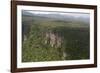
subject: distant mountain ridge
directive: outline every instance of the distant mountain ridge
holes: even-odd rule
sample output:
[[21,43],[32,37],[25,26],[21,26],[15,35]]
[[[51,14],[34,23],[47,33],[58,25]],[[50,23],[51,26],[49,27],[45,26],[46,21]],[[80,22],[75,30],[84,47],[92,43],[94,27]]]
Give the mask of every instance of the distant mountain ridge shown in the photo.
[[76,16],[68,15],[64,16],[66,15],[55,14],[57,13],[53,14],[36,14],[26,11],[22,11],[22,15],[31,16],[37,16],[50,18],[55,19],[67,21],[81,21],[87,23],[91,22],[90,21],[90,18],[86,16]]
[[85,22],[83,23],[89,24],[90,20],[89,16],[83,16],[85,15],[80,16],[66,15],[62,15],[58,13],[57,15],[57,13],[53,13],[49,14],[51,13],[47,14],[40,14],[42,13],[38,14],[33,13],[26,11],[22,11],[22,15],[27,16],[32,16],[30,17],[35,16],[36,16],[48,18],[56,20],[70,21],[76,21]]

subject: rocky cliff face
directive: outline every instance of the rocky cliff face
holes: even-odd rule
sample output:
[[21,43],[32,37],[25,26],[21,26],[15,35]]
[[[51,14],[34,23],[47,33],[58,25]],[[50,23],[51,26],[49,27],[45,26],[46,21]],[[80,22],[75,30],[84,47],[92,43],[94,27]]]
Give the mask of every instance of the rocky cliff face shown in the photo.
[[45,35],[45,42],[43,43],[48,44],[52,47],[57,48],[61,48],[62,44],[62,37],[57,34],[59,33],[55,33],[50,31],[48,32],[46,32]]
[[65,52],[65,48],[61,48],[63,47],[62,44],[64,43],[63,38],[63,37],[59,35],[60,34],[56,32],[56,33],[49,31],[50,32],[46,32],[45,35],[45,42],[43,42],[47,45],[50,45],[51,47],[56,48],[60,51],[58,52],[62,54],[61,56],[62,60],[65,60],[67,56],[67,53]]

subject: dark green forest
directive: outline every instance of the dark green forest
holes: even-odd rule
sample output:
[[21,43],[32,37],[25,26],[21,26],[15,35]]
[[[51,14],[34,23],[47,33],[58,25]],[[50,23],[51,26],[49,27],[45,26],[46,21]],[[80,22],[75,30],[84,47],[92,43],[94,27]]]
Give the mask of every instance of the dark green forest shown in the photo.
[[68,20],[68,21],[56,19],[49,18],[45,17],[37,16],[22,15],[22,62],[31,62],[48,61],[53,61],[70,60],[74,60],[89,59],[89,42],[90,44],[89,35],[89,23],[86,23],[79,20],[80,21],[72,21]]

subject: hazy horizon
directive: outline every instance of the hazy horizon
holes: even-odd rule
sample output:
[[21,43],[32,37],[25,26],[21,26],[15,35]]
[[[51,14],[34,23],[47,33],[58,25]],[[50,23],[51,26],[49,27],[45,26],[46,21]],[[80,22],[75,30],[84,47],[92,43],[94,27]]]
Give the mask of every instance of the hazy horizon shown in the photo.
[[49,11],[40,11],[32,10],[34,11],[30,10],[22,10],[22,15],[34,16],[38,16],[43,17],[55,19],[67,21],[79,21],[80,20],[81,21],[89,24],[90,20],[90,14],[89,13],[85,13],[71,12],[63,12]]
[[67,15],[77,17],[82,17],[89,18],[90,14],[89,13],[85,13],[75,12],[62,12],[50,11],[42,11],[30,10],[24,10],[21,12],[26,12],[37,15],[40,14],[44,14],[42,15],[46,14],[44,15],[54,14],[58,14],[64,16],[62,15]]

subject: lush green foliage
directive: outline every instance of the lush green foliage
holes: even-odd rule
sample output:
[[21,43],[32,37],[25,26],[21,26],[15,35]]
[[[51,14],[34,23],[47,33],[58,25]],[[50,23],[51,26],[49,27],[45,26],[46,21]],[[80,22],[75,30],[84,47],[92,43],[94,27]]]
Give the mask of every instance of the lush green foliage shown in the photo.
[[[65,60],[72,60],[85,59],[89,59],[89,26],[87,26],[88,24],[78,22],[74,22],[60,21],[59,20],[57,21],[50,20],[41,18],[41,19],[37,17],[33,17],[33,20],[31,21],[25,22],[24,20],[23,25],[23,33],[22,37],[23,35],[22,51],[22,61],[25,62],[31,62],[44,61],[48,61]],[[63,36],[63,42],[60,48],[57,48],[53,47],[49,44],[44,44],[45,38],[45,32],[50,31],[50,30],[54,32],[54,33],[58,33],[62,38]],[[67,56],[64,59],[63,56],[63,51],[65,51]],[[25,38],[24,36],[28,37],[26,38],[28,39],[24,40]]]

